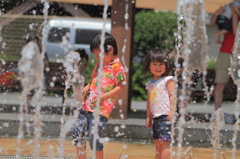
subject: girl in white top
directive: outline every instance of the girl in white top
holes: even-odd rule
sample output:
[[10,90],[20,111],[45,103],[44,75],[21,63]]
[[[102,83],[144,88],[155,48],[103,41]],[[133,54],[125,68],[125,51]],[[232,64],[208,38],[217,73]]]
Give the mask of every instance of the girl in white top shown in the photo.
[[143,68],[143,72],[146,76],[146,74],[150,73],[154,76],[151,80],[147,82],[146,87],[148,94],[147,106],[146,123],[146,127],[153,129],[153,140],[155,145],[156,153],[156,159],[166,159],[170,158],[170,151],[169,147],[171,139],[171,124],[173,112],[175,105],[175,97],[173,92],[175,88],[175,83],[172,75],[171,74],[171,69],[168,54],[164,49],[155,48],[150,51],[146,57]]

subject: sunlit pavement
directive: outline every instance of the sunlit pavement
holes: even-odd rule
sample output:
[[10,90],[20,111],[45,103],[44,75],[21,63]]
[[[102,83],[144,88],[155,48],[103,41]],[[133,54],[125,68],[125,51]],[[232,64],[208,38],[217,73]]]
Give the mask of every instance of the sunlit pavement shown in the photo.
[[[155,153],[155,149],[153,144],[129,143],[124,143],[110,142],[104,144],[104,159],[155,159],[154,157]],[[214,150],[209,148],[202,148],[182,147],[182,159],[213,159]],[[53,156],[58,159],[59,140],[40,140],[40,144],[39,151],[41,158],[49,158],[46,156]],[[9,158],[15,158],[17,146],[18,145],[16,139],[2,138],[0,141],[0,159]],[[21,141],[22,148],[21,158],[33,158],[33,144],[30,139],[25,139]],[[61,157],[72,158],[76,158],[75,146],[72,146],[71,141],[65,141],[64,155]],[[232,159],[232,154],[231,150],[218,150],[216,154],[217,155],[216,159]],[[92,153],[87,143],[87,157],[91,159]],[[178,158],[176,156],[178,149],[175,147],[173,147],[172,152],[176,154],[171,157],[174,159]],[[235,158],[238,159],[240,158],[240,151],[235,152]]]

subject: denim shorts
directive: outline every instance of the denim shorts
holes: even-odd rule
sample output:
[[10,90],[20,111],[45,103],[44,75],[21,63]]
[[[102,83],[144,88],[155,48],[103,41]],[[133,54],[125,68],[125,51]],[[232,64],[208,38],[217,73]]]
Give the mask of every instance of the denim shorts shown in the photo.
[[[88,135],[90,146],[93,151],[93,142],[94,138],[93,129],[94,124],[93,123],[94,117],[92,112],[81,110],[79,110],[78,120],[75,123],[72,129],[72,133],[73,141],[72,140],[73,145],[77,146],[78,145],[85,144],[86,142],[86,136]],[[99,140],[102,136],[102,132],[108,120],[109,119],[105,117],[100,115],[99,123],[98,128],[98,133],[99,139],[97,139],[96,144],[96,151],[101,151],[103,148],[103,143],[100,143]]]
[[153,128],[152,126],[153,132],[153,139],[161,139],[159,140],[170,142],[171,140],[171,123],[167,120],[168,116],[167,115],[163,115],[156,118],[153,118]]

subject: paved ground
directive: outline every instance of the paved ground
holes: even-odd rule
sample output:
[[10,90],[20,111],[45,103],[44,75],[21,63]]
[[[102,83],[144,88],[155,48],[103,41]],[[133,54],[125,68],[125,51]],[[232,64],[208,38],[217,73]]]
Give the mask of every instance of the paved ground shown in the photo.
[[[153,144],[139,143],[125,143],[109,142],[104,144],[104,159],[155,159],[155,148]],[[214,149],[202,148],[186,147],[182,147],[182,155],[181,159],[213,159]],[[41,157],[38,159],[42,159],[51,158],[49,156],[54,156],[54,159],[58,159],[58,155],[59,141],[57,140],[40,140],[40,146],[38,150]],[[15,139],[3,138],[0,140],[2,152],[1,150],[0,155],[0,159],[11,159],[15,158],[17,146],[18,145]],[[33,145],[35,145],[28,140],[30,139],[25,139],[21,141],[22,147],[22,155],[21,159],[33,159],[32,152],[33,154]],[[71,145],[71,141],[65,141],[64,144],[64,154],[63,152],[64,158],[61,159],[76,159],[76,154],[75,147]],[[238,151],[233,155],[231,150],[220,149],[216,153],[216,159],[231,159],[235,154],[235,159],[240,159],[240,151]],[[173,154],[172,159],[177,159],[178,148],[174,146],[172,149]],[[89,144],[87,144],[87,158],[90,159],[92,155],[92,152],[89,147]]]
[[[129,141],[137,141],[141,140],[145,142],[152,142],[151,137],[151,129],[147,129],[145,126],[145,116],[146,112],[145,101],[131,101],[131,110],[128,114],[128,118],[125,120],[110,119],[107,124],[105,131],[105,135],[110,137],[115,140],[122,141],[124,140]],[[189,114],[195,118],[189,118],[189,120],[184,126],[185,131],[183,136],[186,141],[197,142],[201,141],[209,144],[210,139],[208,134],[210,130],[209,129],[210,126],[209,119],[214,111],[214,107],[213,103],[208,104],[200,103],[190,103],[187,107],[188,114]],[[8,93],[0,94],[0,126],[1,130],[0,132],[0,136],[16,136],[18,131],[19,117],[17,109],[21,101],[20,98],[20,94],[14,93]],[[60,109],[62,105],[62,98],[55,96],[45,96],[43,99],[43,106],[47,107],[48,112],[42,115],[42,120],[44,124],[43,128],[43,132],[42,136],[46,137],[50,136],[55,137],[59,135],[61,128],[61,121],[62,117]],[[221,131],[223,138],[222,140],[227,144],[231,143],[234,128],[234,124],[225,124]],[[235,105],[234,102],[225,102],[222,106],[223,111],[232,117],[234,116]],[[69,98],[66,106],[69,107],[75,103],[73,98]],[[31,121],[35,118],[34,114],[31,114],[29,117]],[[69,116],[67,115],[64,117],[67,122]],[[237,141],[240,143],[240,138],[238,135]],[[56,112],[58,109],[58,113],[53,113],[54,108]],[[67,137],[71,138],[70,133]]]
[[[121,142],[120,146],[122,147],[123,143],[132,143],[136,144],[132,147],[137,150],[129,149],[126,153],[136,157],[129,156],[129,158],[136,159],[142,158],[147,159],[147,156],[139,156],[139,147],[141,147],[141,153],[146,155],[148,152],[149,143],[152,150],[152,134],[151,129],[147,129],[145,126],[145,117],[144,117],[146,109],[145,107],[146,101],[131,101],[131,111],[127,120],[118,120],[110,119],[107,124],[104,133],[110,140],[113,145],[118,145],[119,148],[118,142]],[[17,111],[2,112],[2,109],[8,108],[12,110],[16,109],[21,101],[20,98],[20,94],[14,93],[8,93],[0,94],[0,137],[8,137],[15,138],[18,132],[19,122],[19,116]],[[210,132],[209,127],[209,122],[204,122],[196,120],[194,121],[189,120],[184,126],[183,142],[183,146],[200,147],[211,148]],[[61,130],[61,120],[62,116],[59,114],[52,114],[50,113],[42,115],[43,126],[42,129],[42,135],[43,139],[50,140],[54,138],[58,138]],[[207,104],[201,103],[190,103],[187,108],[188,113],[194,115],[198,115],[207,116],[214,112],[214,105],[211,103]],[[221,131],[221,139],[223,142],[222,149],[231,149],[232,147],[231,142],[233,134],[234,124],[225,124]],[[43,99],[43,106],[47,106],[53,108],[62,107],[62,98],[55,96],[45,96]],[[233,115],[234,113],[235,106],[234,102],[224,102],[222,107],[223,111],[229,114]],[[212,149],[199,150],[201,151],[198,153],[204,155],[196,158],[212,158]],[[73,98],[69,98],[66,106],[69,108],[74,101]],[[71,134],[67,134],[66,138],[68,141],[71,140]],[[29,116],[30,121],[34,119],[34,113]],[[154,158],[154,151],[151,151],[151,154],[149,158]],[[240,138],[238,134],[237,139],[237,144],[240,144]],[[205,151],[211,152],[207,155],[201,153]],[[64,118],[68,121],[68,115]],[[1,145],[0,148],[1,151]]]

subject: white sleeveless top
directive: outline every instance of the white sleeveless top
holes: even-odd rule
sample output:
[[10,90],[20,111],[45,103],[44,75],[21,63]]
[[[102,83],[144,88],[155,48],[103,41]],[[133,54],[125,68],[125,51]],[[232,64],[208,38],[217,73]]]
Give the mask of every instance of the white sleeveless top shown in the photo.
[[167,81],[174,78],[172,77],[174,76],[168,76],[159,79],[155,81],[149,80],[146,85],[146,89],[150,94],[150,100],[149,98],[150,104],[150,108],[154,118],[158,117],[162,115],[168,115],[170,110],[170,103],[168,91],[166,85]]

